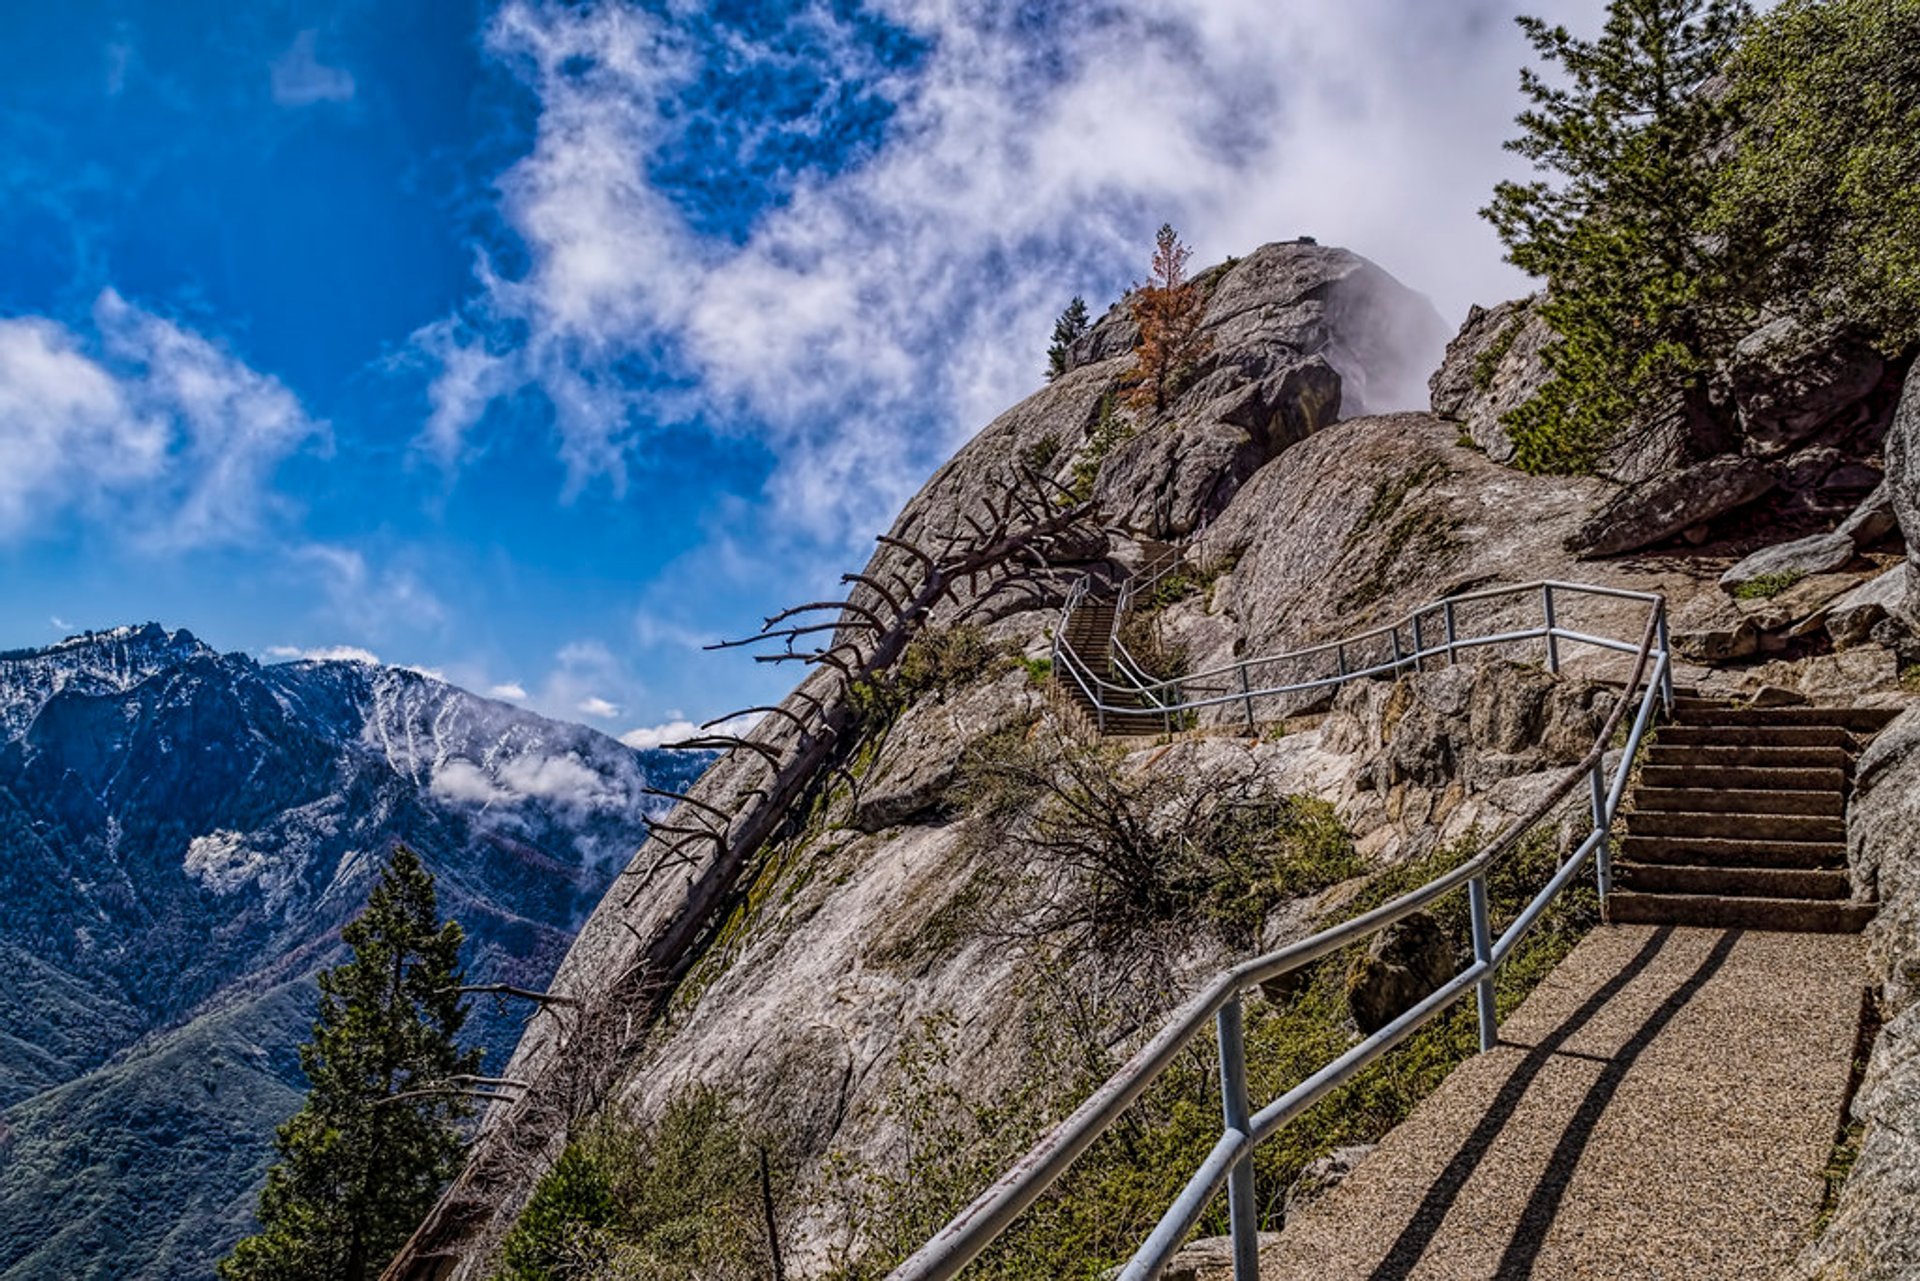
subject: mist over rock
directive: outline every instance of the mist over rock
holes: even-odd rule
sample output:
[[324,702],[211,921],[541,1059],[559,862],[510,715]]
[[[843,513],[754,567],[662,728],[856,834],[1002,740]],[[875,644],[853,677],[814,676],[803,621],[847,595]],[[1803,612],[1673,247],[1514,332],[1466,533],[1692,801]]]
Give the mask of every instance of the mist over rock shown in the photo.
[[[12,1278],[76,1276],[97,1263],[129,1278],[201,1275],[247,1224],[275,1125],[296,1106],[303,1084],[293,1052],[313,1014],[312,973],[341,954],[337,931],[356,912],[394,841],[410,843],[438,876],[441,907],[467,928],[466,966],[475,980],[543,986],[576,927],[664,803],[646,789],[685,785],[705,759],[631,750],[590,728],[550,721],[415,672],[360,662],[259,663],[245,655],[221,655],[186,632],[147,623],[0,655],[0,968],[0,1093],[9,1134],[0,1155],[0,1271]],[[498,1062],[511,1049],[526,1011],[479,1003],[468,1029]]]

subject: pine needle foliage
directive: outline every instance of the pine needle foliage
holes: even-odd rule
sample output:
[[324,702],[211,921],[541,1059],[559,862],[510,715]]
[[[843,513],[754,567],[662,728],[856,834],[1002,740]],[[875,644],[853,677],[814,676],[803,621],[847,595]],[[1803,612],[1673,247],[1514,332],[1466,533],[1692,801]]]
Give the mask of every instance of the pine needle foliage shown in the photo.
[[1588,471],[1641,406],[1681,398],[1701,405],[1711,357],[1740,319],[1729,306],[1724,246],[1699,233],[1715,197],[1715,149],[1733,129],[1727,96],[1708,82],[1725,67],[1750,12],[1743,0],[1612,0],[1601,36],[1587,41],[1533,16],[1517,20],[1536,54],[1559,73],[1523,69],[1520,89],[1530,104],[1516,119],[1521,135],[1505,144],[1549,177],[1500,183],[1482,215],[1496,228],[1512,264],[1549,283],[1541,313],[1556,335],[1542,353],[1551,377],[1539,394],[1507,419],[1519,467],[1538,472]]
[[1714,202],[1710,230],[1739,249],[1743,269],[1736,276],[1748,301],[1756,310],[1787,302],[1816,324],[1843,322],[1865,333],[1890,354],[1920,342],[1920,0],[1787,0],[1755,23],[1731,63],[1729,101],[1741,125]]
[[458,923],[440,921],[433,878],[413,851],[397,844],[362,913],[342,931],[352,959],[321,973],[318,1021],[299,1056],[310,1087],[304,1107],[276,1133],[277,1164],[271,1168],[258,1206],[259,1233],[241,1241],[217,1269],[221,1281],[367,1281],[378,1273],[429,1209],[461,1153],[459,1122],[472,1108],[453,1082],[479,1067],[480,1050],[459,1048],[456,1039],[467,1014],[457,957],[464,935]]
[[1157,234],[1149,281],[1135,288],[1129,298],[1132,316],[1141,333],[1134,364],[1127,376],[1130,404],[1160,413],[1211,350],[1211,341],[1201,331],[1205,310],[1205,293],[1197,283],[1187,278],[1187,267],[1191,254],[1170,224],[1163,224]]

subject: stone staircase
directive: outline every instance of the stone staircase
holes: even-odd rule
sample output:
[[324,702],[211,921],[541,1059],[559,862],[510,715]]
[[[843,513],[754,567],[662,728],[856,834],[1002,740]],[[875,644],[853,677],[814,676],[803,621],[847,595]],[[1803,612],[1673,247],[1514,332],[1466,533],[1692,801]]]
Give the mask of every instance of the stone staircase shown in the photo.
[[1851,901],[1845,819],[1854,762],[1866,740],[1896,714],[1886,709],[1808,707],[1748,708],[1697,696],[1676,697],[1673,716],[1647,751],[1614,867],[1614,890],[1608,901],[1608,919],[1614,922],[1857,934],[1872,917],[1877,904]]

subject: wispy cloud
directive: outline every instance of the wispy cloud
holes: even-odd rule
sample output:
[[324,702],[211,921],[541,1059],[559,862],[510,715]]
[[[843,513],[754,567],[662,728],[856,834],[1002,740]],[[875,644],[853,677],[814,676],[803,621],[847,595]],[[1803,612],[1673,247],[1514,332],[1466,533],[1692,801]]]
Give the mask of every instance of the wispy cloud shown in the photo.
[[486,691],[489,697],[501,700],[515,702],[523,702],[527,700],[528,694],[525,688],[517,682],[505,682],[490,686]]
[[403,565],[373,566],[361,550],[336,544],[311,543],[295,546],[290,553],[294,563],[317,580],[327,602],[329,619],[370,637],[390,636],[398,632],[428,630],[439,627],[449,617],[449,609],[418,572]]
[[317,56],[317,31],[309,29],[298,33],[289,47],[270,66],[270,81],[274,101],[282,106],[297,107],[322,102],[344,102],[352,100],[356,91],[355,77],[347,69],[323,64]]
[[583,714],[600,719],[611,719],[619,716],[620,710],[618,706],[600,696],[588,696],[575,704],[575,710]]
[[[1072,292],[1105,297],[1138,274],[1155,225],[1172,219],[1209,259],[1303,232],[1359,249],[1434,297],[1448,314],[1522,288],[1473,212],[1514,162],[1499,151],[1523,52],[1500,3],[1421,5],[1399,0],[1216,0],[1201,7],[1167,0],[1125,0],[1048,19],[997,1],[894,0],[883,12],[929,50],[906,71],[879,61],[852,37],[820,39],[821,76],[864,80],[895,112],[876,148],[831,172],[805,173],[737,237],[702,234],[699,211],[660,186],[653,166],[705,123],[708,67],[794,56],[786,46],[714,51],[700,29],[626,5],[511,0],[496,14],[487,43],[537,94],[541,114],[532,150],[500,179],[501,212],[527,264],[512,274],[486,259],[472,306],[417,336],[440,367],[427,439],[444,457],[457,458],[490,402],[530,386],[546,394],[574,487],[602,477],[618,490],[653,421],[692,413],[754,425],[781,458],[768,484],[775,526],[830,541],[873,530],[963,437],[1036,383],[1049,322]],[[825,3],[803,6],[792,21],[832,32],[844,24]],[[683,389],[669,399],[657,390],[663,366]],[[1556,0],[1549,11],[1592,7]]]
[[38,316],[0,320],[0,539],[16,537],[69,511],[109,523],[151,552],[233,542],[252,536],[278,504],[270,479],[280,464],[301,448],[328,443],[327,426],[308,417],[294,395],[276,379],[257,372],[206,337],[134,305],[109,288],[95,300],[90,334]]

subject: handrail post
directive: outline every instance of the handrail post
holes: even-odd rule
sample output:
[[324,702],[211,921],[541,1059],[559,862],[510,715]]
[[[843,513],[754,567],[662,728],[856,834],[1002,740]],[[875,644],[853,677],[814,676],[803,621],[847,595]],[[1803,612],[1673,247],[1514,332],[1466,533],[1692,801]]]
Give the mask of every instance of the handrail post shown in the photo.
[[1338,642],[1336,648],[1338,671],[1338,675],[1343,679],[1348,675],[1348,670],[1344,640]]
[[[1660,653],[1670,655],[1668,623],[1664,596],[1656,605],[1656,636]],[[1671,717],[1674,699],[1671,657],[1662,672],[1661,683],[1661,694],[1665,711]]]
[[1610,843],[1610,824],[1607,812],[1607,791],[1604,777],[1603,761],[1596,761],[1590,773],[1590,787],[1594,827],[1600,838],[1595,851],[1595,867],[1597,888],[1603,904],[1611,888]]
[[1255,727],[1255,721],[1249,681],[1247,674],[1247,668],[1243,663],[1238,670],[1243,696],[1248,729],[1252,731]]
[[1457,641],[1457,629],[1454,605],[1453,600],[1449,599],[1442,602],[1447,655],[1449,666],[1458,662],[1455,646]]
[[1412,644],[1413,652],[1412,659],[1415,670],[1419,671],[1423,669],[1423,662],[1422,657],[1424,646],[1422,637],[1421,618],[1420,612],[1416,610],[1411,616]]
[[[1216,1023],[1220,1058],[1224,1123],[1228,1130],[1251,1135],[1251,1109],[1247,1084],[1241,1001],[1235,995],[1217,1012]],[[1259,1266],[1253,1158],[1251,1146],[1228,1174],[1228,1193],[1234,1281],[1259,1281]]]
[[1548,670],[1553,673],[1559,673],[1559,658],[1555,631],[1557,626],[1552,584],[1545,584],[1542,588],[1542,600],[1545,625],[1545,634]]
[[[1487,887],[1485,875],[1470,878],[1468,885],[1472,941],[1476,963],[1491,963],[1492,949]],[[1489,968],[1485,977],[1476,984],[1476,997],[1480,1050],[1490,1050],[1497,1042],[1497,1018],[1495,1002],[1493,970]]]
[[1390,632],[1392,657],[1394,669],[1396,676],[1404,663],[1403,653],[1396,623]]

